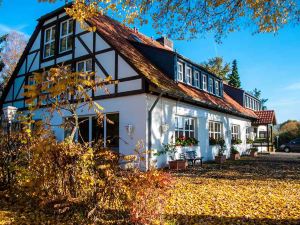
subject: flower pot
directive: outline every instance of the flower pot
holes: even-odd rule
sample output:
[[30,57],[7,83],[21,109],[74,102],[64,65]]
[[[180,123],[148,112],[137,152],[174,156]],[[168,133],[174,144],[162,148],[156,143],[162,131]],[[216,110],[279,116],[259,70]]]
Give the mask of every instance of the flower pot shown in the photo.
[[240,154],[238,153],[234,153],[236,154],[231,154],[230,157],[231,160],[239,160],[240,158]]
[[251,151],[250,154],[251,157],[257,157],[257,151]]
[[226,159],[226,156],[224,155],[222,156],[215,156],[215,162],[219,164],[221,164],[225,163]]
[[185,160],[175,160],[173,161],[169,161],[169,169],[172,170],[185,170],[187,168],[188,164],[189,163]]

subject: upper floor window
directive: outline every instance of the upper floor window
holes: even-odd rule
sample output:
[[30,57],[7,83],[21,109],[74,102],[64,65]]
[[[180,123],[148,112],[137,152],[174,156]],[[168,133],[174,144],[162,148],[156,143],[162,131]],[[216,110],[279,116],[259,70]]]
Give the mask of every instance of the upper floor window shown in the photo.
[[77,63],[77,71],[80,72],[91,72],[92,70],[92,60],[90,59],[82,61],[81,61]]
[[209,121],[209,138],[213,138],[217,140],[218,140],[224,136],[222,134],[223,130],[223,126],[221,122],[211,121]]
[[49,57],[54,56],[55,48],[55,33],[56,27],[54,26],[51,27],[45,30],[44,41],[44,45],[43,54],[44,58],[48,58]]
[[59,52],[62,53],[68,51],[72,49],[72,44],[73,26],[73,20],[71,19],[64,21],[61,23],[60,30],[60,48]]
[[240,126],[238,125],[232,125],[231,128],[231,132],[232,138],[233,140],[237,140],[240,139]]
[[188,138],[195,138],[196,136],[196,119],[191,117],[177,116],[175,118],[175,138],[185,137]]
[[200,73],[197,71],[195,71],[194,76],[194,86],[199,87],[200,87]]
[[188,84],[192,84],[192,68],[188,67],[187,66],[186,80],[186,81]]
[[219,81],[215,81],[215,94],[218,96],[220,96],[220,85]]
[[202,77],[202,84],[203,90],[207,90],[207,76],[203,74]]
[[211,78],[209,78],[209,84],[208,89],[209,87],[208,91],[211,93],[213,93],[213,79]]
[[178,65],[178,78],[177,76],[178,81],[183,81],[183,64],[178,62],[177,67]]

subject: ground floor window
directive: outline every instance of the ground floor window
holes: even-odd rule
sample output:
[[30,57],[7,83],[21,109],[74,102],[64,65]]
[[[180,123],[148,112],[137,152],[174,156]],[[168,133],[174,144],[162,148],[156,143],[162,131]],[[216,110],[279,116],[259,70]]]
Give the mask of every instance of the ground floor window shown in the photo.
[[188,138],[196,138],[196,119],[191,117],[180,116],[176,116],[175,119],[175,139],[183,137]]
[[251,129],[250,127],[246,127],[246,140],[250,139],[250,135]]
[[212,138],[218,140],[222,138],[223,136],[222,134],[223,130],[223,126],[221,122],[211,121],[209,121],[209,138]]
[[237,140],[240,139],[240,126],[238,125],[232,125],[231,128],[231,135],[233,140]]
[[[83,117],[85,116],[79,118],[79,129],[75,136],[75,140],[81,143],[86,142],[90,142],[94,143],[98,141],[103,141],[103,145],[117,151],[119,150],[119,113],[109,113],[104,115],[103,119],[99,122],[95,116],[89,116]],[[71,134],[70,124],[72,123],[72,118],[65,118],[65,138]]]
[[267,138],[267,131],[259,131],[259,138]]

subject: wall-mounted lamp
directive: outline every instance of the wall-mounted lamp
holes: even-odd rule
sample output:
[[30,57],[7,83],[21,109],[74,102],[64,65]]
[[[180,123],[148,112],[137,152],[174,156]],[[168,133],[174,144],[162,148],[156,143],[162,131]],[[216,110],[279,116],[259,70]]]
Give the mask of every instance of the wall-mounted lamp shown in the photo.
[[134,126],[131,124],[129,124],[125,126],[127,134],[128,134],[128,136],[132,138],[132,136],[134,132]]
[[161,133],[166,133],[169,129],[169,124],[162,124],[160,130],[161,128]]

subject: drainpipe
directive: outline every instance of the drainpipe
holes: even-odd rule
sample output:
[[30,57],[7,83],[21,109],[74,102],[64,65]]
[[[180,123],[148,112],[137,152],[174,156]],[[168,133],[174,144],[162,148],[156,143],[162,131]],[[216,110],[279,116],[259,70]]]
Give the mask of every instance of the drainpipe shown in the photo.
[[150,170],[149,169],[150,160],[151,156],[152,142],[152,112],[157,104],[159,100],[160,100],[164,93],[165,92],[161,92],[151,107],[148,112],[148,151],[146,153],[146,171]]

